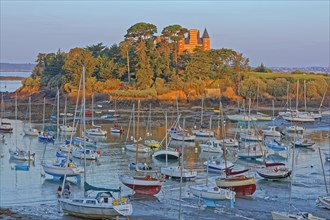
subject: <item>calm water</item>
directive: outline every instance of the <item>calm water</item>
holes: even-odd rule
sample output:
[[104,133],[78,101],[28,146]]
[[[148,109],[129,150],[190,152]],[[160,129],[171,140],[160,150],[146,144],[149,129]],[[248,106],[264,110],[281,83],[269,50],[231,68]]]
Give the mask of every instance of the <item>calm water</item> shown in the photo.
[[[182,183],[181,217],[185,219],[191,218],[200,219],[270,219],[272,210],[283,211],[307,211],[319,216],[329,218],[329,211],[316,206],[315,201],[318,196],[325,194],[325,188],[318,149],[325,151],[330,151],[329,140],[325,135],[329,130],[329,120],[323,120],[322,122],[306,126],[306,137],[313,139],[317,143],[312,149],[294,149],[294,168],[292,178],[282,181],[268,181],[257,176],[257,190],[252,197],[236,198],[235,209],[229,209],[229,201],[220,201],[216,209],[202,207],[198,199],[188,195],[188,187],[197,183],[204,183],[207,176],[202,164],[209,156],[216,156],[216,154],[201,153],[199,146],[199,142],[193,143],[185,143],[183,147],[185,158],[184,166],[200,170],[196,181]],[[51,161],[55,160],[56,145],[50,144],[46,146],[38,142],[37,137],[31,137],[23,136],[23,121],[17,121],[17,127],[13,124],[15,134],[6,134],[6,143],[0,142],[0,189],[0,207],[10,207],[19,212],[26,214],[37,214],[42,217],[50,219],[77,219],[72,217],[65,216],[59,210],[56,189],[62,182],[47,175],[45,177],[41,176],[42,171],[41,163],[43,152],[46,147],[44,160]],[[96,161],[88,161],[87,168],[87,181],[91,184],[104,187],[115,187],[122,186],[125,196],[132,193],[130,189],[121,184],[118,177],[129,173],[128,164],[135,160],[135,152],[125,152],[123,143],[126,138],[126,132],[123,136],[110,134],[105,138],[97,138],[97,148],[101,150],[101,157]],[[134,210],[132,219],[178,219],[180,207],[180,182],[167,180],[164,184],[160,193],[155,196],[139,197],[133,194],[132,201]],[[11,160],[8,151],[10,149],[15,149],[16,145],[20,147],[30,148],[37,156],[36,162],[32,164],[29,171],[17,171],[13,169],[14,165],[21,162]],[[293,151],[289,151],[278,154],[268,151],[268,158],[279,161],[286,162],[291,168]],[[149,163],[157,170],[166,163],[156,160],[147,154],[139,154],[139,161]],[[253,170],[263,162],[261,161],[237,160],[236,164],[249,167]],[[153,137],[158,140],[163,140],[165,127],[159,126],[153,129]],[[73,193],[80,196],[82,192],[82,185],[75,183],[76,179],[70,179]],[[235,124],[227,124],[227,132],[230,136],[235,134]],[[330,163],[323,161],[329,184]],[[181,142],[172,142],[170,146],[182,148]],[[209,179],[211,183],[218,174],[209,173]],[[236,160],[232,150],[230,150],[229,160]],[[284,121],[276,121],[276,125],[289,125]],[[258,128],[266,127],[267,123],[258,124]],[[110,125],[105,123],[104,128],[109,131]],[[283,140],[287,143],[293,140],[293,137]],[[83,161],[74,159],[77,163],[83,165]],[[144,131],[142,127],[140,133],[144,136]],[[177,161],[169,163],[177,166]],[[34,127],[41,127],[41,124]]]
[[[18,88],[22,86],[22,85],[21,81],[17,80],[1,80],[0,83],[0,92],[13,92],[17,90]],[[0,72],[0,76],[5,76],[22,77],[26,78],[28,77],[33,73],[29,72]]]

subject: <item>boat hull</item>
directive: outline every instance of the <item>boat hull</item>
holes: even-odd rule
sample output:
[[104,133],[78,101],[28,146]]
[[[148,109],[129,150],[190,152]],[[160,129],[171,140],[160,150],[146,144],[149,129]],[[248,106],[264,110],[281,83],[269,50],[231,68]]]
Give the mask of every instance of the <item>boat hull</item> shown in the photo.
[[208,186],[202,185],[204,186],[190,186],[189,191],[195,196],[199,198],[201,198],[209,200],[224,200],[228,199],[228,200],[236,198],[235,197],[235,195],[236,193],[228,189],[223,189],[216,187]]
[[139,194],[154,195],[159,193],[162,187],[162,182],[158,181],[160,180],[152,179],[148,180],[145,178],[137,178],[137,179],[133,177],[121,177],[120,179],[123,184],[132,189],[133,189],[134,192]]
[[256,190],[256,185],[255,183],[256,181],[254,177],[247,177],[237,176],[239,177],[229,178],[221,178],[216,180],[216,184],[221,188],[230,189],[235,192],[236,192],[236,195],[252,195]]
[[[68,199],[61,199],[60,202],[63,212],[73,216],[85,218],[96,219],[101,219],[112,218],[118,216],[126,216],[131,214],[132,212],[132,206],[129,204],[114,206],[109,205],[109,206],[102,205],[96,206],[85,204],[75,203]],[[123,215],[120,213],[127,213],[127,215]],[[119,209],[119,213],[117,210],[115,209]]]

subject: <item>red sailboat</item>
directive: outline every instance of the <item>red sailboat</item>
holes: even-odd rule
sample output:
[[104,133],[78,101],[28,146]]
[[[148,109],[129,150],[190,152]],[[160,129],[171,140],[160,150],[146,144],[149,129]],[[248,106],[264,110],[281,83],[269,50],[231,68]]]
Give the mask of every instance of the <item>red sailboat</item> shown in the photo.
[[[250,169],[246,169],[238,171],[233,171],[232,169],[228,169],[226,164],[226,168],[225,171],[226,177],[222,177],[218,178],[215,180],[218,187],[222,188],[231,189],[231,190],[236,192],[236,195],[252,195],[256,190],[256,180],[255,176],[249,177],[244,174],[245,173]],[[224,124],[223,120],[223,116],[222,103],[220,102],[221,119],[222,125]],[[223,149],[224,154],[225,164],[227,163],[226,160],[226,146],[224,143],[224,151]],[[222,126],[222,132],[224,132],[224,126]]]
[[[128,187],[132,189],[136,193],[141,194],[154,195],[158,193],[161,189],[163,182],[161,178],[157,177],[152,177],[150,174],[155,172],[149,171],[143,171],[145,173],[147,172],[149,174],[131,176],[124,176],[120,177],[121,182]],[[140,106],[140,101],[138,101],[138,117],[136,133],[136,137],[138,137],[139,118]],[[136,142],[136,160],[135,164],[138,164],[138,142]],[[142,170],[138,170],[138,168],[136,165],[136,172],[140,171]]]

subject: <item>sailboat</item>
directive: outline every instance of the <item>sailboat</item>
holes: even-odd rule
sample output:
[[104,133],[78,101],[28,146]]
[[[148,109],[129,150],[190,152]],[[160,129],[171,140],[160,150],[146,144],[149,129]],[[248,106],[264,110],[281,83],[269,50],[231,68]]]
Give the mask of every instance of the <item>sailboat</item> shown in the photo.
[[[160,180],[158,176],[154,177],[148,174],[150,174],[155,172],[149,171],[147,174],[130,176],[121,176],[120,179],[123,184],[132,189],[135,193],[151,195],[155,195],[155,194],[159,193],[162,187],[163,181]],[[136,155],[135,165],[136,164],[138,164],[138,154],[139,150],[138,149],[139,145],[137,141],[135,144],[136,150],[135,149]],[[138,120],[136,130],[136,135],[138,136],[139,121],[140,105],[140,100],[138,103]],[[133,106],[132,115],[130,116],[133,116],[134,112],[134,104]],[[139,172],[138,167],[136,167],[136,171]]]
[[286,167],[287,166],[283,163],[274,162],[272,163],[267,163],[264,157],[264,153],[263,155],[264,161],[265,166],[261,167],[256,169],[257,174],[261,177],[272,180],[278,180],[286,178],[290,176],[292,172],[292,170]]
[[13,132],[13,128],[10,122],[6,121],[3,120],[5,116],[4,117],[5,113],[5,108],[3,94],[2,92],[1,108],[1,112],[2,110],[1,114],[0,123],[1,121],[0,126],[0,132],[5,133],[11,133]]
[[[226,168],[225,169],[225,177],[220,177],[215,180],[218,187],[228,189],[230,189],[237,193],[235,194],[238,195],[252,195],[256,190],[256,178],[253,176],[245,176],[247,175],[243,174],[249,170],[231,171],[231,169],[227,166],[226,151],[226,145],[224,145],[224,159]],[[221,114],[221,124],[223,125],[224,124],[223,119],[223,114]],[[220,101],[220,107],[222,113],[222,104]],[[222,125],[222,127],[223,133],[224,131],[223,127],[224,128]]]
[[319,153],[321,165],[323,173],[324,180],[326,191],[326,195],[324,196],[319,196],[317,200],[317,204],[318,204],[323,207],[327,209],[330,209],[330,196],[327,183],[326,178],[325,171],[324,169],[322,157],[320,148],[317,149],[319,149]]
[[204,101],[204,96],[202,99],[201,113],[200,126],[200,128],[198,129],[196,129],[196,125],[192,131],[193,134],[197,136],[195,137],[214,137],[214,133],[211,129],[211,128],[209,129],[205,128],[203,124],[203,117]]
[[[115,111],[113,117],[114,115],[114,123],[112,127],[110,128],[110,132],[113,133],[118,133],[120,134],[124,132],[124,130],[122,126],[121,126],[117,123],[117,119],[115,119],[120,115],[116,114],[117,109],[116,100],[115,101]],[[117,117],[115,117],[116,115]]]
[[[102,219],[123,216],[128,216],[132,214],[133,210],[132,206],[126,198],[121,198],[121,188],[115,189],[102,188],[93,186],[87,183],[86,176],[86,171],[84,174],[84,191],[86,192],[93,191],[98,192],[95,197],[76,197],[71,199],[69,198],[60,198],[59,201],[61,207],[64,213],[78,217],[88,218],[95,219]],[[85,76],[84,72],[85,68],[83,66],[83,89],[85,92]],[[85,104],[83,104],[83,121],[85,118]],[[83,91],[83,103],[85,103],[85,94]],[[113,193],[118,193],[118,197],[113,196]],[[84,166],[86,169],[86,159],[84,162]],[[86,144],[84,144],[84,149],[86,149]],[[85,123],[83,126],[85,131]],[[64,186],[65,181],[64,179],[63,186]]]
[[37,129],[33,128],[32,129],[31,116],[31,95],[29,98],[29,125],[28,127],[24,127],[23,132],[24,130],[25,135],[33,136],[37,136],[39,135],[39,131]]
[[[232,191],[233,190],[220,188],[218,186],[210,185],[209,186],[208,180],[209,166],[207,166],[207,175],[205,184],[192,186],[189,187],[189,191],[195,196],[204,200],[204,203],[208,205],[209,206],[215,207],[215,201],[219,200],[223,200],[227,199],[232,201],[234,204],[236,192]],[[208,152],[210,152],[209,149]],[[210,121],[211,123],[211,118]]]
[[44,96],[43,111],[43,127],[42,131],[39,131],[38,140],[41,142],[50,142],[54,143],[55,141],[55,140],[54,136],[50,135],[49,133],[45,131],[45,122],[44,124],[45,120],[45,98]]
[[100,136],[105,136],[107,135],[107,131],[102,129],[101,126],[95,125],[94,122],[94,108],[93,110],[94,102],[94,94],[92,94],[92,127],[94,127],[90,129],[86,129],[86,131],[85,131],[87,135]]
[[167,111],[165,114],[165,122],[166,126],[165,131],[165,137],[162,142],[163,142],[165,138],[165,144],[166,148],[164,149],[155,151],[153,155],[152,156],[157,159],[162,159],[167,161],[168,159],[172,160],[176,160],[179,159],[180,155],[180,152],[176,149],[177,150],[169,149],[168,146],[168,137],[167,120]]
[[17,145],[18,145],[17,142],[18,141],[17,138],[18,133],[17,126],[18,121],[17,116],[17,95],[16,93],[15,102],[15,136],[16,150],[14,151],[10,149],[9,148],[10,157],[17,160],[32,161],[36,160],[35,159],[35,153],[31,153],[29,149],[29,151],[27,151],[23,149],[19,149]]
[[150,138],[152,136],[151,127],[152,122],[151,119],[151,105],[150,103],[149,109],[149,113],[147,121],[146,134],[147,137],[145,139],[144,144],[149,147],[150,147],[155,150],[156,148],[157,150],[160,146],[160,142]]
[[197,171],[195,171],[188,169],[184,168],[183,158],[184,146],[184,142],[182,139],[182,145],[181,162],[180,160],[181,165],[177,166],[167,166],[167,160],[165,165],[166,166],[161,168],[161,173],[167,177],[170,178],[177,178],[175,179],[181,178],[188,181],[193,179],[196,178],[197,174]]
[[[135,124],[134,109],[135,107],[133,103],[133,105],[131,115],[129,123],[127,135],[125,143],[125,148],[129,151],[133,151],[133,152],[137,151],[141,153],[148,153],[152,152],[152,150],[151,148],[144,145],[138,142],[141,140],[136,140],[135,134]],[[132,122],[133,124],[133,136],[131,136],[131,139],[132,143],[130,145],[128,142],[129,133],[131,125]],[[136,128],[137,131],[139,129],[137,128]]]
[[76,128],[72,126],[70,126],[67,122],[66,117],[67,119],[67,97],[65,97],[65,105],[63,119],[63,123],[60,127],[60,130],[64,132],[72,132],[76,131]]

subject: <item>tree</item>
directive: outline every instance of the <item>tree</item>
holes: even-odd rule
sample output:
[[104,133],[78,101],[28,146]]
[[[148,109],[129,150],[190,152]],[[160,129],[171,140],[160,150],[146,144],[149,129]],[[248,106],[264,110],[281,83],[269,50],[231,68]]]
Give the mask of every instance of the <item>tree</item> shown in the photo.
[[255,96],[256,96],[257,92],[257,86],[258,82],[256,78],[252,77],[245,79],[239,84],[238,91],[239,95],[240,95],[245,98],[247,98],[245,97],[251,98]]
[[150,65],[150,58],[147,54],[147,49],[144,41],[140,41],[137,46],[136,49],[135,53],[137,54],[136,59],[136,70],[137,68],[136,75],[137,80],[136,84],[137,88],[141,89],[145,89],[150,88],[153,82],[153,80],[154,74]]
[[78,87],[80,82],[80,79],[82,71],[82,67],[84,64],[85,68],[86,76],[86,80],[90,77],[91,77],[95,70],[96,64],[97,64],[96,59],[92,57],[92,52],[89,51],[81,48],[75,48],[70,50],[70,51],[67,55],[63,69],[65,71],[64,82],[65,84],[69,84],[71,85],[66,88]]
[[267,83],[267,92],[271,95],[277,99],[278,97],[285,96],[287,93],[287,89],[288,81],[284,78],[278,78],[274,80],[267,80],[266,85]]
[[177,56],[178,56],[177,52],[178,48],[177,50],[178,41],[182,39],[184,36],[184,34],[188,33],[188,29],[186,28],[184,28],[179,25],[175,24],[176,25],[172,25],[165,27],[162,31],[162,37],[164,37],[170,44],[172,48],[173,52],[174,59],[175,63],[176,75],[178,72],[178,68],[177,70],[178,62]]
[[92,56],[94,57],[98,57],[106,47],[106,46],[103,45],[103,43],[98,43],[98,44],[85,47],[87,48],[85,49],[92,52]]
[[272,71],[268,68],[263,65],[263,63],[261,63],[261,65],[255,68],[254,71],[256,72],[271,73]]
[[139,23],[137,23],[132,26],[127,30],[127,35],[126,33],[125,38],[132,39],[137,42],[144,41],[149,38],[153,36],[154,33],[157,33],[157,27],[154,25],[149,23],[141,22]]

